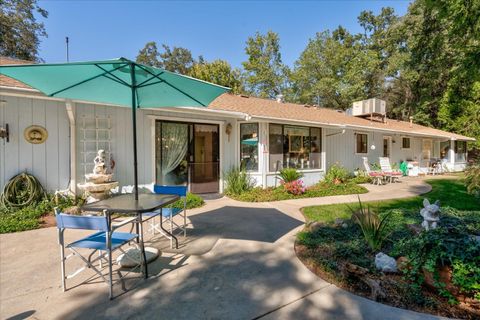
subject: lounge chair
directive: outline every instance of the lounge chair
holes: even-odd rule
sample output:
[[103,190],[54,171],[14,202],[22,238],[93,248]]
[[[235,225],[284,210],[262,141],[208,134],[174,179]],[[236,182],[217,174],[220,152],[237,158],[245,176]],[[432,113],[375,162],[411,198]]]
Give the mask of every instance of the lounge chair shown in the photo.
[[368,176],[372,178],[372,183],[374,184],[381,185],[383,184],[383,180],[385,175],[381,172],[377,171],[372,171],[368,162],[368,158],[366,157],[362,157],[365,170],[367,172]]
[[388,182],[392,183],[394,182],[398,182],[399,178],[403,175],[402,172],[401,172],[397,170],[393,170],[391,166],[390,161],[388,157],[379,157],[380,166],[383,174],[384,174]]

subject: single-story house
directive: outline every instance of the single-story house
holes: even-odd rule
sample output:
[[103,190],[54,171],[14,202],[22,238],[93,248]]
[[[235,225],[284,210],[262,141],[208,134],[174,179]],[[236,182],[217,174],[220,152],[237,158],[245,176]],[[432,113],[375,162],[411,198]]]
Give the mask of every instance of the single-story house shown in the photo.
[[[389,156],[393,164],[405,160],[415,161],[426,168],[432,159],[444,159],[445,165],[450,171],[461,171],[466,167],[467,153],[466,142],[475,139],[419,125],[414,123],[388,119],[384,115],[384,104],[378,109],[366,116],[357,110],[358,104],[349,112],[240,95],[223,94],[211,103],[208,108],[185,108],[140,109],[137,115],[139,168],[139,183],[186,184],[193,193],[223,192],[223,174],[233,167],[244,167],[258,186],[272,186],[277,184],[276,174],[281,168],[294,167],[303,172],[305,184],[310,185],[319,181],[332,164],[338,163],[352,171],[356,168],[362,168],[362,157],[368,157],[370,162],[377,162],[380,156]],[[48,191],[75,187],[84,181],[84,175],[91,172],[97,150],[104,149],[116,179],[122,185],[133,184],[131,121],[130,108],[80,101],[70,101],[48,97],[22,83],[0,75],[0,127],[9,128],[9,138],[0,139],[0,186],[3,187],[12,176],[25,171],[36,176]],[[43,127],[49,135],[43,143],[31,144],[24,136],[25,129],[33,125]],[[16,64],[25,62],[2,57],[0,64]],[[377,104],[382,101],[373,100],[369,103]]]

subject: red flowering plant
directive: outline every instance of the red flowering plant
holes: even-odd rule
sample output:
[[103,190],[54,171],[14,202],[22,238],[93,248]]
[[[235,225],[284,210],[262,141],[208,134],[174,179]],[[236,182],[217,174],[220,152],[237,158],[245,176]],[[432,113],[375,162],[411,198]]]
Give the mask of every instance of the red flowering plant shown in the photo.
[[289,182],[285,182],[282,180],[281,182],[285,190],[289,193],[295,195],[300,195],[306,192],[306,188],[302,180],[298,179],[298,180],[291,181]]

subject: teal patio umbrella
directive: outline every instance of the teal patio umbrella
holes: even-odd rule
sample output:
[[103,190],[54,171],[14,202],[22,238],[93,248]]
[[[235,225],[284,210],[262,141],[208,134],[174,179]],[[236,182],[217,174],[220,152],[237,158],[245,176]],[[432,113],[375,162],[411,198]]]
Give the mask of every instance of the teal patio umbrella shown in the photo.
[[171,72],[165,70],[139,64],[124,58],[109,60],[54,64],[41,64],[0,66],[0,74],[16,79],[40,91],[48,96],[76,100],[87,101],[131,107],[132,111],[133,131],[135,199],[138,199],[137,148],[136,135],[136,108],[186,107],[206,107],[217,97],[230,89],[196,79]]

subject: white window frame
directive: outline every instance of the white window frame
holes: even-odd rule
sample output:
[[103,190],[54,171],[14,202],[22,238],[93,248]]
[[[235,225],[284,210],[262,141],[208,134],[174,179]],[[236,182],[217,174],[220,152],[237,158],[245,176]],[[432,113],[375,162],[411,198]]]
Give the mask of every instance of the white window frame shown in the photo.
[[[368,155],[369,153],[369,133],[367,132],[356,131],[355,133],[354,131],[354,154],[357,155]],[[366,153],[357,152],[357,135],[359,134],[368,136],[367,137],[367,149]]]
[[306,125],[295,123],[284,122],[278,121],[280,122],[267,122],[266,137],[266,141],[268,148],[268,155],[266,161],[266,175],[273,175],[278,174],[279,171],[270,171],[270,144],[269,135],[270,125],[282,125],[282,129],[284,125],[295,126],[310,128],[316,128],[320,129],[321,149],[321,153],[320,168],[310,169],[296,169],[298,172],[307,173],[324,172],[325,170],[326,157],[325,152],[325,128],[320,126],[316,126]]
[[258,131],[257,134],[259,141],[257,145],[257,153],[258,159],[257,170],[255,171],[246,171],[247,174],[252,175],[262,174],[262,169],[260,165],[260,159],[261,155],[260,150],[260,143],[261,139],[260,134],[261,129],[260,126],[261,121],[237,121],[237,129],[236,150],[236,163],[238,168],[242,167],[241,166],[241,159],[240,161],[241,152],[240,147],[241,149],[241,140],[240,142],[241,136],[241,124],[257,124]]
[[[401,143],[400,148],[403,150],[410,150],[412,147],[412,138],[407,136],[401,136]],[[403,141],[404,137],[405,139],[409,139],[409,148],[404,148],[403,145]]]

